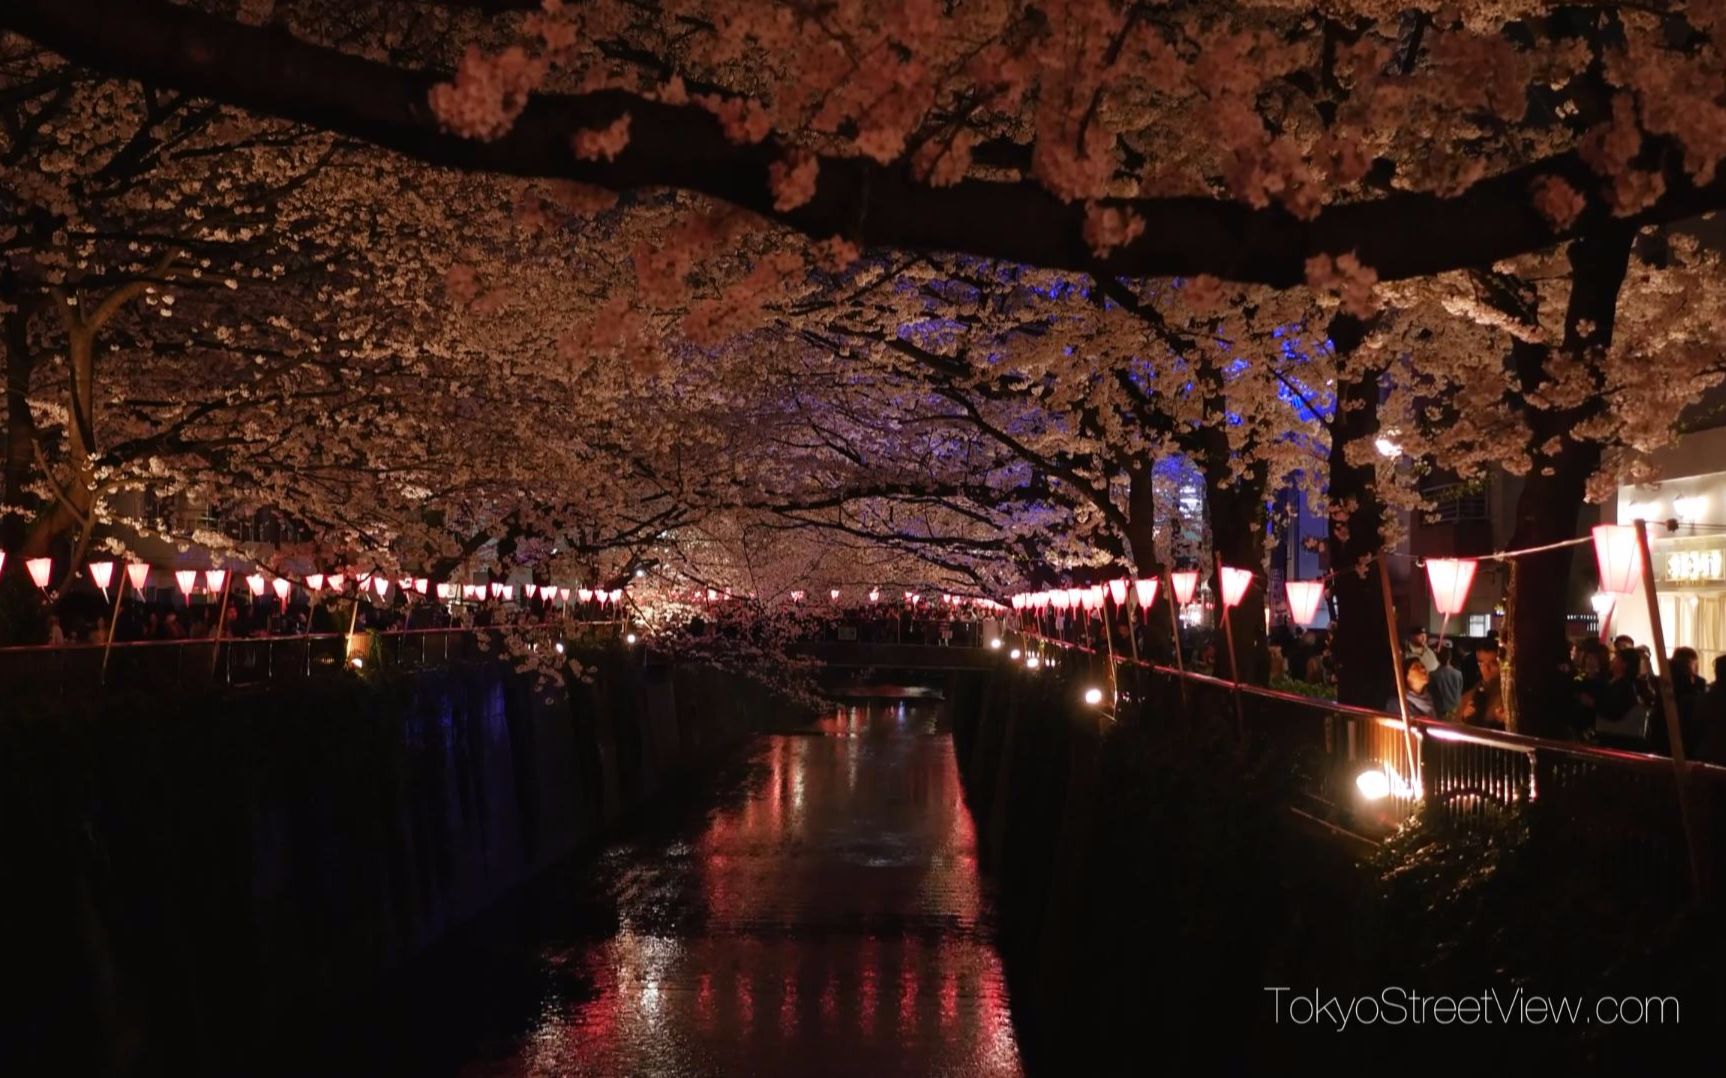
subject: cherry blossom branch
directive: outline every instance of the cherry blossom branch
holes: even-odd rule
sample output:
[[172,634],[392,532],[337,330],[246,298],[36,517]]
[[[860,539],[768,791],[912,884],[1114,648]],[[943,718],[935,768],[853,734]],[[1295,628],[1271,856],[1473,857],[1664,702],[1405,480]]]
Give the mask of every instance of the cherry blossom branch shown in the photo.
[[[1352,252],[1386,282],[1485,264],[1554,245],[1613,223],[1603,184],[1576,151],[1561,152],[1482,180],[1451,197],[1410,191],[1326,208],[1306,222],[1281,210],[1204,197],[1122,199],[1104,203],[1143,220],[1143,231],[1098,263],[1082,234],[1087,208],[1063,201],[1032,181],[967,180],[941,189],[919,184],[905,165],[831,156],[818,157],[819,178],[813,198],[792,210],[775,209],[768,169],[784,157],[785,145],[775,138],[745,146],[728,141],[720,121],[700,104],[671,105],[621,91],[536,95],[508,132],[492,142],[470,141],[442,131],[428,103],[429,91],[448,76],[443,72],[398,68],[158,0],[10,0],[0,7],[0,25],[23,34],[78,63],[341,133],[437,164],[517,175],[568,178],[617,190],[667,186],[708,194],[817,237],[843,235],[861,244],[925,251],[957,251],[1051,268],[1092,270],[1123,276],[1197,275],[1286,287],[1305,282],[1309,256]],[[1665,193],[1621,222],[1638,227],[1688,218],[1726,206],[1726,172],[1698,186],[1672,161],[1664,168]],[[1558,178],[1587,197],[1587,208],[1556,230],[1532,203],[1533,184]],[[608,127],[628,115],[629,143],[609,159],[579,160],[570,148],[572,136]]]

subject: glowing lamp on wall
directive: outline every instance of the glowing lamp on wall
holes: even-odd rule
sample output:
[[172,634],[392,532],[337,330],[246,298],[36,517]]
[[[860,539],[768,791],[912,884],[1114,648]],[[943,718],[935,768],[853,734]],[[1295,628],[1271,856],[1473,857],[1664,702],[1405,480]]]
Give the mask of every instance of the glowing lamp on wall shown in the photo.
[[206,589],[212,593],[222,590],[227,578],[227,570],[211,569],[204,572]]
[[179,588],[188,599],[196,586],[197,574],[195,570],[179,570],[174,574]]
[[112,582],[115,564],[112,560],[90,562],[87,567],[91,579],[105,595],[108,588]]
[[1592,532],[1602,591],[1626,596],[1634,591],[1641,570],[1640,545],[1635,529],[1632,525],[1603,524],[1593,527]]
[[1250,570],[1225,566],[1220,568],[1222,599],[1225,607],[1230,608],[1237,606],[1244,597],[1253,575]]
[[1311,627],[1315,621],[1318,608],[1323,598],[1324,590],[1323,582],[1318,580],[1288,580],[1284,584],[1292,621],[1304,628]]
[[1111,598],[1118,608],[1126,603],[1129,587],[1129,581],[1124,579],[1109,580],[1108,587]]
[[150,566],[146,563],[135,562],[128,564],[126,570],[128,578],[133,588],[142,594],[148,581]]
[[1467,597],[1479,563],[1476,559],[1460,558],[1430,558],[1425,562],[1435,608],[1446,617],[1462,613],[1466,605]]
[[291,582],[284,578],[278,578],[273,581],[272,587],[278,599],[286,606],[292,590],[292,586]]
[[1178,604],[1184,606],[1192,603],[1197,587],[1199,579],[1199,574],[1197,570],[1182,570],[1171,572],[1170,576],[1173,593]]
[[26,568],[32,580],[39,589],[46,590],[52,574],[52,559],[48,557],[31,558],[26,561]]
[[261,597],[266,593],[268,582],[264,575],[260,573],[255,573],[245,577],[248,588],[254,597]]

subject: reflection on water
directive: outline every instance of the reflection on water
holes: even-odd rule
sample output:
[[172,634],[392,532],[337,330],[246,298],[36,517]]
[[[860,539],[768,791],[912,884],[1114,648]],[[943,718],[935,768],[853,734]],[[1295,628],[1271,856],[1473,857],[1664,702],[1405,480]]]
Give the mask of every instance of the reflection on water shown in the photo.
[[465,1075],[706,1075],[710,1074],[1009,1075],[1020,1071],[1000,965],[989,938],[988,905],[979,887],[972,822],[962,802],[953,749],[933,702],[891,700],[835,707],[811,736],[764,736],[747,779],[692,829],[615,849],[587,869],[591,893],[572,902],[571,920],[593,919],[592,906],[605,906],[603,933],[556,923],[539,932],[536,960],[545,971],[535,1011],[513,1031],[475,1039],[454,1071]]

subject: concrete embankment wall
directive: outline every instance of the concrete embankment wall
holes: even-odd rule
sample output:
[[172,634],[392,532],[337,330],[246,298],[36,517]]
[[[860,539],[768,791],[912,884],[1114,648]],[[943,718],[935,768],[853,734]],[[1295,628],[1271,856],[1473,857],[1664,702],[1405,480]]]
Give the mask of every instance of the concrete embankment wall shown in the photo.
[[348,676],[225,692],[97,698],[38,707],[15,695],[0,711],[0,939],[7,940],[0,981],[0,1074],[222,1072],[244,1045],[279,1043],[308,1006],[353,998],[549,864],[602,837],[619,819],[720,756],[770,717],[777,704],[741,678],[702,668],[643,665],[638,654],[591,656],[592,681],[547,685],[494,662],[366,680]]

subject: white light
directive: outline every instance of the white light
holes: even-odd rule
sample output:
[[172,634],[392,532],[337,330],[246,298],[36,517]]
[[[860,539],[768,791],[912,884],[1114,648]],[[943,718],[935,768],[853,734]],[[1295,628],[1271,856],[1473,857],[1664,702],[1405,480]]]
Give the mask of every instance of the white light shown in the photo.
[[1003,641],[997,637],[991,639],[989,646],[993,649],[999,649],[1003,647]]
[[1009,656],[1011,660],[1019,660],[1021,657],[1021,652],[1019,648],[1015,648],[1010,651]]
[[641,568],[637,568],[634,572],[634,576],[637,578],[645,578],[645,569]]
[[1039,657],[1035,655],[1031,655],[1026,658],[1027,669],[1037,669],[1040,664]]
[[1087,705],[1094,706],[1100,705],[1103,699],[1103,691],[1099,688],[1093,687],[1086,690],[1084,696],[1084,700]]
[[626,634],[626,643],[632,645],[637,642],[637,636],[633,633]]
[[363,659],[361,656],[356,656],[351,659],[351,664],[356,670],[363,669],[364,664]]
[[1391,789],[1390,780],[1383,770],[1370,769],[1360,773],[1356,779],[1357,790],[1366,800],[1373,801],[1381,800],[1389,796]]
[[1659,504],[1655,502],[1631,503],[1626,510],[1626,516],[1629,521],[1642,520],[1659,520]]
[[565,654],[565,645],[560,641],[554,644],[555,651],[559,654]]
[[1607,616],[1616,604],[1617,596],[1609,592],[1596,592],[1591,597],[1591,606],[1597,616],[1603,618]]
[[1693,523],[1699,520],[1706,508],[1707,502],[1707,495],[1695,495],[1674,499],[1673,506],[1676,517],[1682,522]]
[[1375,448],[1380,455],[1387,459],[1395,459],[1400,456],[1402,451],[1399,445],[1388,438],[1382,436],[1375,439]]

